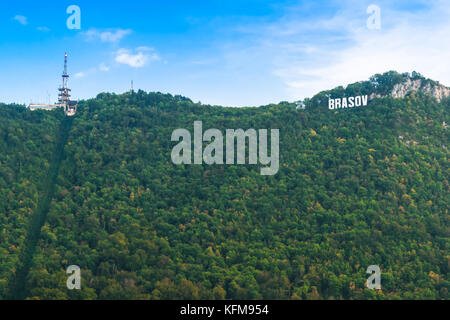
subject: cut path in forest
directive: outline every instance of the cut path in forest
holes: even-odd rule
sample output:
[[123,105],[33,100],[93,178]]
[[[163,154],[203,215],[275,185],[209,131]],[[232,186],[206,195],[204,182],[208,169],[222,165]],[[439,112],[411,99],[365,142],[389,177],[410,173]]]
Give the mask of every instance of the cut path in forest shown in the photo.
[[39,200],[38,205],[31,219],[26,239],[22,248],[18,265],[16,272],[10,283],[9,298],[12,300],[23,300],[27,298],[28,294],[26,286],[26,281],[32,264],[34,253],[40,237],[42,228],[45,223],[52,199],[54,195],[59,169],[64,156],[64,149],[67,142],[73,119],[69,117],[65,117],[62,121],[58,132],[56,148],[46,178],[43,182],[42,187],[42,195]]

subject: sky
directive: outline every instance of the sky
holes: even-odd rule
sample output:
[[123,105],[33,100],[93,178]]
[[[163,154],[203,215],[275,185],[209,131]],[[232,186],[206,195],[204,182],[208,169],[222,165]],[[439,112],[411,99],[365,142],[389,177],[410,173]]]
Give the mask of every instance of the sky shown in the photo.
[[[74,99],[85,99],[94,97],[101,92],[123,93],[129,90],[133,79],[135,89],[183,95],[206,104],[241,107],[265,105],[282,101],[297,101],[334,87],[369,79],[372,75],[392,70],[403,72],[416,71],[445,85],[450,86],[450,4],[449,0],[369,1],[233,0],[83,1],[31,1],[1,0],[0,8],[0,103],[55,103],[63,69],[64,52],[69,54],[69,83]],[[67,22],[75,23],[67,9],[74,4],[80,8],[79,29],[68,28]],[[379,19],[368,9],[373,4],[380,9]],[[374,28],[374,21],[379,22],[379,28]]]

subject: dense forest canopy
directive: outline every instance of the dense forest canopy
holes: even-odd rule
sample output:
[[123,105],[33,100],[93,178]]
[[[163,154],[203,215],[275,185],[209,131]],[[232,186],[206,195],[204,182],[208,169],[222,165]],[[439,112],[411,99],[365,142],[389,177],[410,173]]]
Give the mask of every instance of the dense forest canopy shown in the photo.
[[40,112],[32,113],[23,106],[13,105],[9,106],[0,104],[0,219],[0,298],[4,298],[8,282],[15,271],[19,258],[19,253],[24,241],[30,223],[30,219],[42,193],[42,186],[41,182],[47,173],[55,146],[55,136],[58,125],[64,115],[59,112],[50,113]]
[[[376,76],[369,81],[321,93],[305,102],[306,110],[297,110],[296,104],[284,103],[256,108],[225,108],[199,104],[180,96],[140,91],[120,95],[103,93],[93,99],[81,102],[66,144],[53,198],[26,281],[27,299],[449,299],[450,279],[448,130],[450,99],[438,101],[420,92],[410,94],[402,100],[386,97],[372,100],[367,107],[329,112],[324,101],[330,95],[370,94],[375,89],[384,94],[405,75],[390,73]],[[36,206],[40,185],[56,144],[55,135],[62,117],[61,112],[32,112],[18,106],[0,106],[0,198],[0,297],[6,298],[10,292],[8,282],[14,272],[29,218]],[[261,176],[256,165],[175,165],[171,162],[172,132],[179,128],[191,129],[199,119],[205,128],[230,129],[280,129],[280,170],[276,176]],[[66,267],[77,264],[82,270],[82,291],[69,291],[66,287]],[[369,265],[379,265],[382,272],[382,291],[365,289],[366,270]]]

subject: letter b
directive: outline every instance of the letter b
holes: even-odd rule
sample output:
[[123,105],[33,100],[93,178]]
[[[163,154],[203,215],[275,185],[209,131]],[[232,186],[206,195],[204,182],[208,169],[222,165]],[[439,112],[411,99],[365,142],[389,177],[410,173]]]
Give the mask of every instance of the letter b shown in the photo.
[[334,99],[329,99],[329,110],[333,110],[335,108],[335,104]]

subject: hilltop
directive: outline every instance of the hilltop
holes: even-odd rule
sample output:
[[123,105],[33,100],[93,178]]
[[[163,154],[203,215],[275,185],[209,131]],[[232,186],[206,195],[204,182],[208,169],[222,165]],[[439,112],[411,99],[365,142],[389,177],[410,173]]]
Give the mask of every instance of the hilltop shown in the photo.
[[378,98],[384,98],[391,97],[397,99],[403,99],[408,96],[414,94],[420,94],[430,96],[434,98],[439,102],[446,98],[450,97],[450,89],[436,81],[427,78],[416,72],[399,74],[401,73],[392,71],[381,74],[377,74],[373,76],[367,81],[362,81],[349,85],[346,87],[341,86],[330,90],[326,90],[319,93],[312,98],[304,100],[306,104],[313,107],[319,105],[323,106],[325,101],[329,98],[337,98],[347,96],[367,95],[370,100]]
[[[444,98],[447,94],[436,82],[393,73],[375,76],[369,81],[325,91],[305,101],[306,110],[298,110],[293,102],[254,108],[226,108],[199,104],[180,96],[140,91],[120,95],[103,93],[92,99],[80,102],[71,127],[62,125],[63,111],[33,112],[17,106],[1,106],[0,137],[0,193],[2,208],[0,219],[0,297],[10,297],[22,284],[24,297],[32,299],[442,299],[449,299],[449,209],[448,132],[450,99]],[[171,160],[172,132],[182,127],[192,132],[194,121],[202,120],[204,128],[231,129],[280,129],[280,170],[275,176],[262,176],[257,165],[174,165]],[[46,213],[35,250],[25,250],[25,234],[46,193],[47,171],[59,167],[54,195]],[[366,107],[337,111],[326,109],[327,97],[357,94],[380,95]],[[65,269],[70,265],[80,265],[83,277],[82,291],[67,291]],[[364,287],[369,265],[379,265],[382,272],[382,291],[372,291]],[[52,160],[51,150],[58,151],[58,131],[64,129],[69,131],[63,157]],[[25,280],[18,281],[14,270],[25,270],[18,260],[30,251],[32,260]],[[423,90],[409,94],[418,79]],[[443,93],[439,101],[433,92]]]
[[[409,94],[416,92],[421,92],[429,95],[435,98],[439,103],[445,98],[450,97],[450,88],[428,79],[422,77],[413,73],[412,77],[405,74],[401,82],[395,84],[392,90],[387,94],[394,98],[398,98],[403,99]],[[379,94],[372,94],[371,99],[375,98],[384,97]]]

